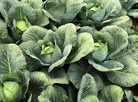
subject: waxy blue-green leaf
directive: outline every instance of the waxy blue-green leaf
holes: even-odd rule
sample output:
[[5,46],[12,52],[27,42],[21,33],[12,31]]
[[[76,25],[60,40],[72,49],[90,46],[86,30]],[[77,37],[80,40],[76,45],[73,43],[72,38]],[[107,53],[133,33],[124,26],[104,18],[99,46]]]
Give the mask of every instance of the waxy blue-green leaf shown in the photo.
[[100,102],[98,98],[97,97],[93,95],[90,95],[80,100],[80,102]]
[[22,0],[22,4],[23,3],[30,5],[32,8],[37,9],[41,8],[39,9],[41,9],[43,5],[43,1],[41,0]]
[[85,74],[82,78],[80,88],[78,94],[77,102],[78,102],[82,101],[80,100],[83,99],[89,96],[89,95],[93,95],[97,96],[97,92],[98,94],[97,89],[96,83],[93,77],[89,74]]
[[137,55],[138,57],[137,51],[138,53],[138,45],[137,47],[138,40],[138,36],[136,35],[131,35],[128,40],[129,42],[128,46],[118,54],[111,59],[115,59],[120,62],[124,65],[124,68],[122,70],[110,72],[106,73],[107,76],[110,81],[115,84],[126,87],[130,87],[135,85],[138,84],[138,65],[137,63],[138,59]]
[[56,22],[58,22],[60,24],[62,23],[63,24],[71,22],[76,16],[79,12],[81,9],[85,4],[83,1],[84,0],[74,0],[76,1],[72,0],[55,0],[57,1],[53,0],[47,0],[47,2],[46,2],[44,7],[47,12],[54,17],[51,18],[54,18]]
[[66,92],[62,87],[56,86],[49,86],[46,88],[47,89],[43,91],[38,98],[39,102],[68,102],[68,97]]
[[69,81],[67,76],[64,70],[60,68],[57,68],[55,69],[49,73],[48,70],[49,69],[44,69],[40,70],[44,73],[45,73],[46,78],[48,79],[47,83],[48,85],[59,84],[69,84]]
[[49,17],[46,15],[44,10],[42,9],[37,9],[35,10],[36,14],[36,18],[33,24],[36,25],[41,26],[45,26],[49,24]]
[[91,60],[93,59],[90,59],[89,61],[89,62],[92,66],[93,64],[93,67],[99,71],[103,72],[107,72],[119,70],[123,69],[124,65],[121,63],[117,61],[112,60],[106,61],[103,62],[98,64]]
[[130,90],[124,90],[125,94],[126,97],[128,102],[133,102],[133,92]]
[[26,21],[26,19],[29,23],[33,23],[36,18],[36,14],[34,9],[30,6],[26,4],[18,4],[20,5],[15,5],[11,7],[8,13],[8,24],[9,22],[10,26],[13,26],[13,21],[16,20],[16,22],[19,21],[24,20],[22,21]]
[[95,51],[93,52],[92,57],[95,61],[101,62],[107,57],[108,53],[108,47],[107,43],[105,44]]
[[26,54],[26,50],[29,50],[27,49],[32,50],[35,44],[35,42],[33,41],[28,41],[26,42],[22,42],[19,46],[23,53],[25,57],[27,63],[26,68],[27,70],[32,71],[39,69],[39,64],[37,60],[33,59]]
[[104,89],[100,92],[99,97],[100,102],[121,102],[122,98],[123,100],[123,95],[124,93],[121,87],[115,85],[112,85],[104,87]]
[[9,36],[7,27],[6,22],[4,22],[1,18],[0,20],[0,42],[5,43],[10,43],[14,42],[13,38],[10,36]]
[[[119,0],[108,0],[104,1],[106,0],[102,1],[102,0],[100,2],[100,4],[102,7],[103,8],[97,11],[97,12],[93,14],[92,19],[95,21],[99,22],[107,20],[109,17],[113,17],[117,16],[120,12],[122,8]],[[112,6],[113,5],[115,6]]]
[[94,47],[94,43],[92,35],[88,33],[81,33],[77,35],[79,36],[78,37],[77,42],[75,47],[70,54],[67,60],[70,64],[71,63],[78,61],[82,58],[89,54],[93,49]]
[[18,46],[14,44],[4,44],[0,45],[0,74],[11,74],[14,70],[19,69],[24,69],[26,66],[26,62],[25,57],[24,57],[22,52]]
[[108,42],[108,48],[109,54],[107,58],[111,58],[112,57],[118,53],[127,46],[128,42],[128,36],[127,32],[123,29],[117,26],[113,25],[111,26],[107,26],[101,29],[101,32],[105,33],[104,32],[111,34],[109,35],[111,36],[103,36],[103,40],[106,42]]
[[32,26],[29,28],[23,33],[22,38],[23,42],[30,41],[30,40],[33,41],[37,42],[38,40],[42,40],[46,34],[47,33],[47,29],[41,28],[43,27],[36,26]]
[[66,45],[63,51],[63,56],[62,54],[63,57],[62,58],[51,65],[50,66],[48,70],[48,72],[51,72],[54,68],[59,66],[60,65],[64,64],[72,49],[72,45],[70,44],[68,45]]
[[19,4],[18,0],[1,0],[0,3],[0,12],[4,18],[6,20],[7,20],[8,12],[13,5],[18,5]]
[[59,27],[56,32],[58,35],[61,41],[60,44],[62,49],[63,46],[63,49],[66,45],[70,44],[74,47],[76,44],[77,37],[76,26],[74,24],[70,23]]
[[134,18],[138,18],[138,9],[132,9],[128,11],[128,15],[134,17]]
[[69,79],[78,90],[80,88],[81,80],[84,74],[86,74],[87,70],[88,70],[86,65],[85,67],[78,65],[80,64],[73,63],[75,64],[71,64],[69,67],[69,69],[67,73],[67,74],[69,78]]

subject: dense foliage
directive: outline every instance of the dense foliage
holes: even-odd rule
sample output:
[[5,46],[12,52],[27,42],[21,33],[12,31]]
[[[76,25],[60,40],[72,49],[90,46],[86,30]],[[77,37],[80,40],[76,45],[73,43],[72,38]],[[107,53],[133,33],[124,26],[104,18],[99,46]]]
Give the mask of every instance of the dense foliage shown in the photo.
[[138,0],[42,0],[0,0],[0,102],[138,102],[138,45]]

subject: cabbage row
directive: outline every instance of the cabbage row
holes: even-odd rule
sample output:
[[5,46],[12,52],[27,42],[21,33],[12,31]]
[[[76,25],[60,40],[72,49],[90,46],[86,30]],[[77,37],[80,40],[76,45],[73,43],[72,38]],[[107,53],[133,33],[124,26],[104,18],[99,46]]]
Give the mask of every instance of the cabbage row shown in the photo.
[[138,51],[138,0],[0,0],[0,102],[138,102]]

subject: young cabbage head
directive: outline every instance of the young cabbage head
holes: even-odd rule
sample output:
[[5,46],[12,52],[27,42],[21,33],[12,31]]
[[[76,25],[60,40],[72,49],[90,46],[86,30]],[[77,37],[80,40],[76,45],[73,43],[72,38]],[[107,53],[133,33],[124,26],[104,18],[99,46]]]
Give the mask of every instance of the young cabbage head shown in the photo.
[[3,102],[17,102],[21,100],[22,96],[22,91],[21,87],[17,82],[11,81],[6,81],[8,82],[4,82],[3,85],[3,94],[5,99],[3,99]]

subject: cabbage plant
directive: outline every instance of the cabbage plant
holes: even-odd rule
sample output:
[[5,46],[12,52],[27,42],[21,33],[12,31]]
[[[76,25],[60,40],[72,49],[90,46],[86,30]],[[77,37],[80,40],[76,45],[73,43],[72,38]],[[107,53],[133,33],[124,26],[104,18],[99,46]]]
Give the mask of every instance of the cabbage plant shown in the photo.
[[0,0],[0,102],[138,102],[138,90],[137,92],[138,84],[138,0]]

